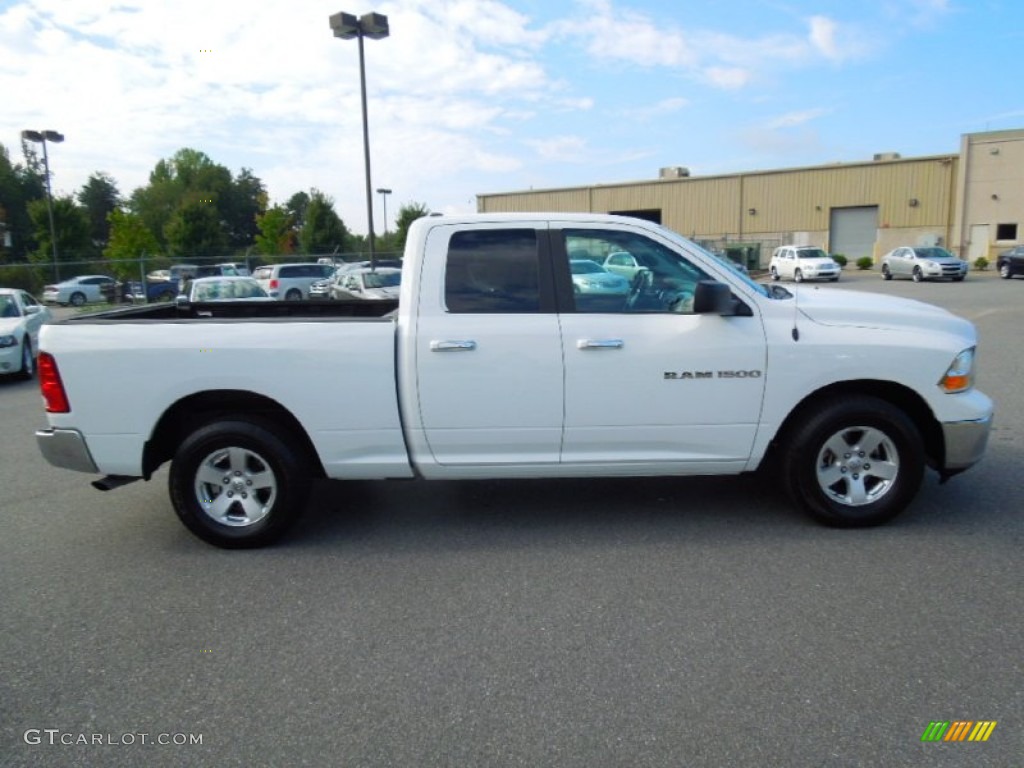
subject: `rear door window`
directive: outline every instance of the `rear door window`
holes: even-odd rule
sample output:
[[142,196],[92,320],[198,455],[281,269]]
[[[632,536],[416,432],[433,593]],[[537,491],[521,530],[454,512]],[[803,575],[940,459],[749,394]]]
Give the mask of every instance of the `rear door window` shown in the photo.
[[445,300],[448,311],[454,313],[534,313],[540,311],[539,250],[537,233],[530,229],[509,229],[505,230],[468,230],[455,233],[450,240],[445,273]]

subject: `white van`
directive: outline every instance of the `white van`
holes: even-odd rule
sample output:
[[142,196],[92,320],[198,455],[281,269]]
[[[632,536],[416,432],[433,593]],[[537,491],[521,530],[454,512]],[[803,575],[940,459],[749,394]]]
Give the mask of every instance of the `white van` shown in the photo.
[[331,276],[335,268],[330,264],[307,263],[280,264],[257,267],[253,272],[253,276],[270,297],[275,299],[293,301],[308,299],[310,286],[315,282]]

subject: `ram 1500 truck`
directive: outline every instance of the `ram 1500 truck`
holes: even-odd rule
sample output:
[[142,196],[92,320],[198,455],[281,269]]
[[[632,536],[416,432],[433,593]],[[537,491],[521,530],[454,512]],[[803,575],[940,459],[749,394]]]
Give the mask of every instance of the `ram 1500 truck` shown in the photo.
[[[633,218],[587,214],[481,214],[420,219],[410,228],[398,301],[169,305],[111,310],[46,326],[41,334],[40,379],[50,426],[36,435],[42,453],[55,466],[107,475],[93,484],[104,490],[152,474],[168,460],[172,506],[186,526],[204,540],[223,547],[257,546],[277,540],[303,511],[311,479],[453,479],[736,474],[762,469],[787,487],[796,504],[827,525],[858,526],[882,523],[904,509],[916,494],[927,465],[945,479],[978,462],[986,446],[993,410],[990,399],[974,388],[976,331],[970,322],[922,302],[836,289],[757,284],[670,230]],[[594,279],[611,253],[628,254],[636,267],[627,281]],[[582,259],[597,270],[572,270]]]

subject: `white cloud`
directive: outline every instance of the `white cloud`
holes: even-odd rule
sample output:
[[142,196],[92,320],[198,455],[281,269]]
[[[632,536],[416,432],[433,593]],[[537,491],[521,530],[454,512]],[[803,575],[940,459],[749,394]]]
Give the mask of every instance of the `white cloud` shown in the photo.
[[747,69],[736,67],[709,67],[705,73],[708,81],[713,85],[719,88],[730,90],[742,88],[748,84],[752,78],[752,73]]
[[790,128],[798,126],[828,114],[829,110],[822,108],[814,108],[801,111],[787,113],[771,120],[766,123],[764,128],[768,130],[775,130],[785,128]]

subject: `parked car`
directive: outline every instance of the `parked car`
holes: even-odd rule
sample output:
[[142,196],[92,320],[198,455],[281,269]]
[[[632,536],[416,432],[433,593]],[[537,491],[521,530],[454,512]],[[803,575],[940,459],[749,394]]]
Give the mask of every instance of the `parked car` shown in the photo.
[[275,299],[293,301],[309,298],[309,290],[314,282],[327,278],[335,271],[331,264],[299,263],[297,264],[282,264],[261,266],[254,269],[253,276],[270,297]]
[[397,299],[401,278],[401,270],[391,267],[384,267],[375,269],[367,268],[344,273],[331,285],[331,297],[335,299],[363,299],[368,300]]
[[647,269],[647,267],[640,263],[631,253],[624,251],[615,251],[608,254],[604,261],[603,267],[608,271],[621,276],[627,279],[627,281],[632,281],[636,274]]
[[330,291],[333,277],[319,280],[311,284],[309,291],[309,299],[328,299],[333,298]]
[[213,276],[211,277],[201,277],[190,281],[189,291],[178,296],[178,301],[197,302],[250,300],[249,301],[273,300],[253,277],[246,276]]
[[87,303],[101,302],[106,300],[103,291],[104,286],[113,287],[116,282],[112,277],[101,275],[86,275],[76,277],[54,284],[45,286],[43,292],[43,302],[64,305],[82,306]]
[[968,263],[943,248],[935,246],[919,247],[899,247],[886,254],[881,261],[881,270],[884,280],[890,280],[896,277],[908,277],[917,282],[928,279],[949,278],[955,281],[961,281],[966,277],[968,270]]
[[1004,251],[1000,253],[997,259],[997,269],[1001,277],[1005,279],[1009,279],[1016,275],[1024,275],[1024,244]]
[[33,377],[35,370],[35,359],[38,349],[38,336],[40,327],[50,319],[50,312],[31,295],[20,289],[0,288],[0,374],[15,374],[27,379]]
[[574,293],[579,294],[628,295],[630,288],[630,282],[625,277],[608,271],[605,267],[590,259],[580,258],[570,259],[570,268],[573,285]]
[[769,271],[772,279],[777,281],[783,278],[791,279],[795,282],[822,279],[834,282],[840,280],[841,268],[822,248],[815,246],[804,246],[788,245],[775,248],[769,264]]

